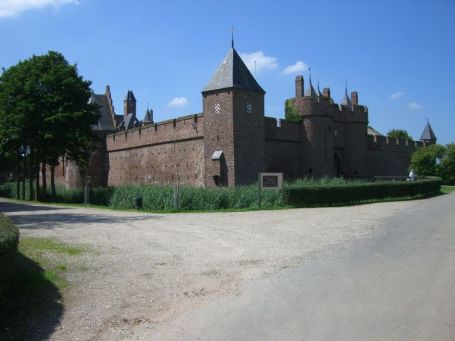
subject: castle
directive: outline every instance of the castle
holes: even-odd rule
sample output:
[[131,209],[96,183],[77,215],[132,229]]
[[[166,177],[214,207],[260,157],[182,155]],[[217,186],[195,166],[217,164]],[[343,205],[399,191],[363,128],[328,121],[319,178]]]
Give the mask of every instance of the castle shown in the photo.
[[[358,92],[352,92],[350,97],[346,91],[342,104],[336,104],[331,97],[330,89],[315,90],[310,78],[306,91],[303,76],[297,76],[295,80],[295,96],[287,101],[297,111],[300,120],[294,121],[273,118],[264,116],[264,91],[252,75],[232,45],[220,66],[202,92],[203,112],[156,123],[153,119],[153,111],[148,109],[143,120],[139,121],[136,116],[136,100],[132,91],[128,91],[124,101],[124,115],[116,115],[108,85],[104,95],[93,94],[91,101],[98,103],[102,115],[97,126],[93,127],[101,137],[98,147],[92,155],[87,173],[94,186],[117,186],[127,184],[154,184],[175,183],[204,187],[245,185],[256,182],[259,172],[283,172],[286,178],[336,176],[364,177],[383,176],[407,176],[411,155],[418,146],[435,143],[436,138],[428,122],[420,141],[389,139],[368,126],[368,107],[359,104]],[[78,169],[72,161],[64,160],[57,171],[58,180],[65,183],[67,187],[78,187],[83,183]]]

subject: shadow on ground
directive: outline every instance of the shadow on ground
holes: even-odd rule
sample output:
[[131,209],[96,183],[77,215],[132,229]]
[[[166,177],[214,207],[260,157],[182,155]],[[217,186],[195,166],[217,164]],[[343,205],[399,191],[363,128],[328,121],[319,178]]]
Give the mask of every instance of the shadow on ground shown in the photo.
[[[156,214],[140,215],[119,215],[114,212],[111,214],[106,214],[94,213],[98,211],[93,210],[93,214],[79,213],[73,208],[67,208],[53,207],[42,205],[21,204],[5,202],[0,202],[0,212],[7,213],[8,217],[21,229],[43,229],[70,228],[77,225],[102,223],[106,224],[117,223],[125,223],[135,221],[142,221],[152,219],[158,219],[162,217]],[[23,212],[40,211],[41,209],[45,213],[29,214],[22,214]],[[66,211],[61,212],[63,209]]]
[[71,208],[63,207],[56,207],[41,205],[32,205],[24,202],[22,205],[22,203],[4,202],[0,202],[0,212],[21,212],[28,211],[26,212],[35,211],[45,211],[54,210],[69,209]]
[[0,340],[43,340],[48,339],[60,322],[63,313],[62,296],[58,289],[44,274],[44,270],[36,263],[18,252],[17,267],[17,274],[6,297],[3,302],[0,302]]

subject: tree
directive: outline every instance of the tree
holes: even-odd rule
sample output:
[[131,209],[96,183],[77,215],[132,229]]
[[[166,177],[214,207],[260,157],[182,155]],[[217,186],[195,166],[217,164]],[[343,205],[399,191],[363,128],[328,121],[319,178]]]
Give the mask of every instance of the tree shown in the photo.
[[288,120],[297,122],[301,120],[301,117],[298,111],[295,107],[294,105],[294,101],[287,99],[285,102],[285,119]]
[[434,176],[438,175],[438,167],[436,164],[436,159],[439,158],[439,160],[443,156],[445,151],[445,147],[441,145],[437,144],[419,148],[411,155],[411,163],[410,168],[414,170],[419,176]]
[[[9,141],[0,145],[3,151],[21,155],[18,151],[21,147],[27,147],[29,163],[29,174],[31,193],[33,192],[33,179],[36,180],[36,187],[35,199],[38,195],[39,185],[39,164],[49,164],[52,172],[57,163],[60,156],[67,155],[78,163],[86,164],[95,136],[92,131],[92,125],[96,124],[99,118],[98,106],[89,103],[91,82],[83,79],[78,73],[76,65],[70,65],[61,53],[50,51],[47,55],[35,56],[5,70],[0,77],[0,141]],[[53,195],[55,195],[55,185],[52,180]],[[42,178],[45,179],[45,167]]]
[[392,138],[407,139],[412,141],[413,139],[408,133],[406,130],[400,129],[392,129],[388,131],[387,136],[387,137]]
[[439,171],[441,177],[444,182],[451,185],[455,185],[455,144],[453,143],[447,145],[446,151],[443,157],[441,162]]

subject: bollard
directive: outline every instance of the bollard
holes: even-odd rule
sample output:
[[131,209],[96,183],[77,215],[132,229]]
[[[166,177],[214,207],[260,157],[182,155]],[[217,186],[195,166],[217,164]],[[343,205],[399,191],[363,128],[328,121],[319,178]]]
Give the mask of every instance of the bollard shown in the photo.
[[140,209],[142,209],[142,196],[139,194],[137,194],[134,198],[135,204],[135,208],[139,210]]

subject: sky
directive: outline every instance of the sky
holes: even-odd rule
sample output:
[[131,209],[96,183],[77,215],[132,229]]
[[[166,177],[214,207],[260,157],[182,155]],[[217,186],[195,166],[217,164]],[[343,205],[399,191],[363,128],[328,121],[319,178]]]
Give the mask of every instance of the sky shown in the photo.
[[137,116],[141,120],[148,106],[154,111],[154,121],[160,121],[202,111],[202,90],[218,67],[231,45],[231,33],[234,26],[235,47],[267,93],[265,99],[265,115],[284,119],[284,100],[294,96],[294,78],[302,73],[308,86],[309,67],[315,86],[319,80],[321,89],[328,86],[336,103],[342,102],[347,80],[348,91],[358,91],[360,104],[368,106],[370,125],[385,135],[390,129],[406,129],[414,139],[419,139],[428,118],[441,145],[455,141],[455,1],[451,0],[313,1],[304,0],[292,1],[237,1],[169,0],[165,1],[119,0],[0,0],[0,67],[7,68],[34,55],[44,54],[51,50],[61,52],[71,64],[77,64],[80,75],[91,81],[94,93],[104,93],[106,84],[110,85],[116,113],[123,114],[123,100],[128,90],[132,89],[137,100]]

